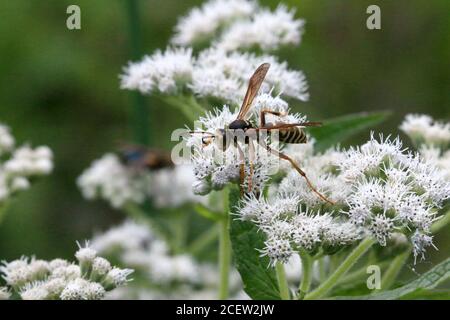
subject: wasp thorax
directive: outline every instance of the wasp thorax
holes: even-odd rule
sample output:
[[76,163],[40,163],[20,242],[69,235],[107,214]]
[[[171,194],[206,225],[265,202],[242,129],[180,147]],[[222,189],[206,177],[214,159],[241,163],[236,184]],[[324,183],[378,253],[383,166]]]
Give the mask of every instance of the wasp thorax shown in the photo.
[[248,129],[252,127],[250,122],[240,119],[236,119],[238,120],[235,120],[229,124],[229,129],[236,130],[236,129],[240,129],[244,130]]

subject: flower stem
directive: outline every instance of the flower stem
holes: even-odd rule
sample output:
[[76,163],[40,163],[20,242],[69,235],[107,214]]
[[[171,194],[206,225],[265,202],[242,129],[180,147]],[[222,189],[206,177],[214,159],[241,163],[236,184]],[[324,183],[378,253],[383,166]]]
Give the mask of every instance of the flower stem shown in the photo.
[[161,99],[166,103],[174,107],[178,108],[179,111],[182,112],[185,117],[191,122],[196,121],[200,115],[204,114],[204,109],[200,105],[193,96],[160,96]]
[[231,258],[231,245],[229,231],[229,224],[230,216],[229,218],[228,199],[228,190],[224,188],[223,194],[224,208],[224,212],[225,216],[219,223],[219,267],[220,271],[219,298],[220,300],[224,300],[228,298],[229,284],[229,274]]
[[365,240],[361,241],[359,245],[352,251],[335,271],[316,289],[309,294],[305,295],[305,299],[309,300],[313,299],[317,299],[322,297],[337,284],[341,277],[345,275],[347,271],[351,269],[353,266],[375,242],[372,238],[366,238]]
[[308,292],[310,288],[312,279],[313,269],[313,262],[314,262],[312,258],[307,252],[301,251],[300,254],[302,266],[302,278],[299,289],[298,300],[302,300]]
[[290,297],[288,285],[284,268],[283,264],[279,262],[277,262],[275,266],[280,295],[281,299],[284,300],[290,300]]
[[321,282],[325,279],[326,275],[326,270],[325,257],[321,257],[318,261],[319,273],[319,281]]
[[386,271],[385,271],[381,280],[381,288],[382,290],[386,290],[390,288],[393,284],[395,280],[398,276],[400,272],[406,261],[410,255],[411,251],[410,247],[409,249],[394,258],[391,262],[389,266]]
[[219,299],[224,300],[228,298],[228,291],[229,273],[231,257],[230,238],[229,239],[228,217],[220,222],[219,250],[219,256],[220,278],[219,295]]

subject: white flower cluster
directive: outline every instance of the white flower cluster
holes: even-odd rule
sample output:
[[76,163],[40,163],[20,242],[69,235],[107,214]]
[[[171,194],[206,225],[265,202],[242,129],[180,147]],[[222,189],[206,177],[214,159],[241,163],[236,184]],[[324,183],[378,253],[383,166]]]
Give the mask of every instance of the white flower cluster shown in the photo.
[[213,45],[226,50],[234,50],[244,48],[259,47],[263,50],[273,50],[285,45],[296,45],[300,43],[304,21],[294,17],[295,11],[289,11],[285,6],[279,5],[274,12],[261,6],[255,1],[241,0],[228,1],[224,0],[213,0],[207,2],[200,7],[192,9],[188,15],[180,19],[175,29],[175,35],[172,39],[172,43],[183,46],[192,46],[218,37]]
[[[145,226],[128,221],[101,234],[97,235],[92,239],[92,247],[100,252],[134,268],[136,272],[150,280],[153,289],[152,294],[154,299],[169,298],[187,298],[192,299],[192,295],[197,295],[205,291],[210,293],[216,284],[218,275],[213,265],[206,263],[199,263],[187,254],[172,255],[165,242],[154,234],[152,230]],[[236,288],[238,279],[233,272],[233,284]],[[130,294],[130,291],[138,290],[129,286],[124,293]],[[121,293],[117,291],[114,296]]]
[[435,121],[430,116],[421,114],[408,114],[403,122],[400,127],[401,130],[408,135],[415,144],[419,146],[423,143],[427,145],[432,145],[438,147],[446,147],[450,145],[450,123],[446,123]]
[[105,293],[125,284],[130,281],[129,276],[134,270],[128,269],[121,269],[116,267],[112,267],[109,261],[101,257],[97,257],[97,252],[86,244],[85,248],[80,246],[75,255],[79,264],[70,263],[68,260],[58,259],[47,261],[23,257],[20,259],[9,262],[3,262],[0,271],[8,287],[0,288],[0,299],[8,299],[13,291],[16,293],[24,300],[95,300],[102,299],[105,295]]
[[242,48],[245,49],[255,47],[259,47],[263,50],[274,50],[284,45],[299,45],[303,29],[304,21],[294,17],[295,11],[289,11],[285,6],[281,5],[273,12],[266,9],[262,9],[254,14],[250,19],[244,19],[231,24],[223,33],[216,44],[220,48],[230,51]]
[[415,144],[419,146],[418,152],[427,162],[440,169],[443,174],[445,179],[450,180],[450,123],[446,123],[434,121],[430,116],[425,115],[408,114],[400,127],[412,140]]
[[127,202],[140,203],[144,202],[145,196],[146,182],[148,178],[146,174],[138,174],[124,166],[117,155],[113,154],[106,154],[101,158],[94,161],[91,166],[82,173],[77,179],[77,183],[82,192],[84,197],[88,199],[100,198],[109,202],[113,207],[118,208],[124,206]]
[[0,124],[0,205],[14,194],[19,191],[28,189],[31,184],[30,180],[36,177],[49,174],[53,168],[53,155],[51,150],[46,146],[40,146],[34,149],[27,145],[15,148],[15,142],[14,138],[11,134],[9,128]]
[[432,222],[436,220],[437,212],[450,197],[450,182],[443,178],[442,172],[417,154],[407,153],[402,148],[402,144],[398,138],[393,141],[388,139],[377,141],[372,137],[370,141],[358,148],[352,148],[344,153],[345,157],[338,165],[341,174],[347,182],[353,184],[353,190],[347,201],[349,218],[354,223],[365,228],[383,246],[396,229],[402,231],[409,235],[414,246],[414,252],[416,257],[424,254],[424,247],[431,245],[430,229]]
[[[346,184],[342,176],[338,174],[337,165],[343,158],[345,154],[334,148],[329,149],[322,153],[314,154],[314,141],[312,138],[307,144],[289,145],[284,149],[285,153],[291,156],[302,168],[318,192],[325,195],[334,202],[338,206],[344,204],[352,189],[351,184]],[[285,178],[274,189],[285,196],[295,196],[300,198],[305,205],[315,210],[320,210],[324,203],[311,189],[304,178],[300,176],[297,172],[292,170],[289,164],[283,163],[283,168],[287,173]]]
[[[231,141],[225,151],[221,146],[224,142],[217,136],[213,138],[209,144],[205,146],[204,142],[209,136],[201,134],[194,134],[187,139],[187,145],[193,147],[194,153],[192,160],[196,180],[193,185],[194,193],[202,195],[208,194],[212,190],[221,190],[229,183],[239,183],[240,177],[240,164],[244,164],[244,188],[256,192],[262,191],[271,174],[277,173],[280,161],[279,157],[268,151],[267,147],[277,150],[278,148],[276,136],[271,136],[269,132],[266,140],[261,133],[258,139],[267,141],[261,144],[253,140],[253,148],[243,142],[244,138],[240,139],[239,148],[234,146]],[[266,121],[272,123],[279,121],[290,123],[304,122],[307,118],[297,113],[290,113],[286,102],[279,97],[273,97],[269,94],[263,93],[256,97],[253,106],[253,110],[250,114],[248,120],[256,126],[260,124],[260,111],[265,108],[283,113],[283,116],[266,115]],[[221,110],[217,109],[212,112],[207,112],[205,116],[200,118],[194,131],[204,131],[214,134],[218,128],[226,128],[237,116],[237,111],[231,112],[228,106],[224,106]],[[223,140],[231,140],[234,138],[225,136]],[[255,154],[250,164],[250,154]]]
[[158,52],[150,56],[146,56],[142,61],[131,63],[125,68],[124,73],[121,77],[121,88],[140,91],[145,94],[156,92],[166,94],[181,93],[187,90],[200,97],[212,97],[228,103],[238,103],[244,96],[248,80],[258,66],[265,62],[269,62],[271,66],[261,90],[266,93],[272,88],[278,93],[304,101],[308,100],[307,85],[305,78],[302,72],[288,69],[286,62],[279,62],[276,57],[268,55],[259,56],[249,53],[227,52],[219,48],[211,48],[201,51],[195,59],[190,49],[175,49],[169,48],[164,53]]
[[244,0],[216,0],[206,2],[199,8],[195,8],[190,11],[189,14],[181,18],[175,28],[175,35],[172,41],[176,44],[185,46],[190,45],[213,36],[218,30],[237,19],[249,17],[255,12],[257,7],[256,2]]
[[258,226],[266,235],[265,247],[262,251],[262,255],[267,255],[270,259],[272,264],[278,262],[287,263],[292,257],[297,252],[301,249],[312,253],[317,252],[320,247],[326,253],[335,252],[344,246],[352,244],[361,238],[361,234],[357,227],[347,221],[335,218],[329,213],[315,213],[307,209],[303,209],[300,198],[296,197],[279,195],[272,200],[268,201],[262,197],[249,196],[242,202],[239,212],[241,218],[255,222]]
[[129,203],[135,203],[140,204],[148,197],[153,199],[156,206],[163,207],[175,207],[188,202],[194,202],[201,201],[200,197],[194,195],[191,187],[194,180],[191,167],[182,165],[171,168],[163,169],[152,172],[131,168],[123,164],[117,155],[113,154],[106,154],[101,158],[93,162],[91,166],[82,173],[78,178],[77,183],[85,198],[90,199],[100,198],[107,201],[115,208],[120,208]]
[[[360,239],[363,235],[372,235],[383,247],[398,233],[406,234],[413,246],[415,257],[423,257],[426,247],[432,246],[431,224],[438,219],[439,210],[444,206],[450,197],[450,181],[448,173],[448,158],[441,157],[439,152],[434,149],[427,149],[419,154],[406,152],[399,139],[375,139],[372,135],[370,140],[361,146],[342,151],[333,148],[319,154],[313,153],[313,142],[304,145],[288,146],[285,151],[298,161],[318,191],[334,201],[335,205],[326,204],[313,193],[302,176],[285,166],[287,173],[278,185],[272,184],[269,193],[269,200],[252,197],[245,200],[240,210],[240,217],[253,220],[267,236],[265,252],[273,261],[286,261],[300,248],[312,251],[320,245],[325,251],[334,245],[350,244]],[[302,205],[306,206],[308,210],[303,209]]]
[[[261,90],[267,92],[272,89],[287,96],[305,101],[309,98],[305,77],[301,71],[290,70],[285,62],[279,62],[275,56],[265,54],[259,55],[236,51],[237,48],[250,49],[254,47],[260,47],[262,51],[273,50],[282,45],[295,45],[299,43],[302,32],[303,20],[294,19],[294,12],[289,10],[284,6],[279,6],[274,12],[260,7],[256,2],[243,0],[214,0],[204,4],[200,9],[196,8],[186,17],[181,19],[176,28],[176,34],[172,42],[183,47],[168,48],[163,52],[158,51],[152,55],[144,57],[141,61],[128,64],[121,76],[121,87],[125,89],[138,90],[143,93],[182,94],[189,92],[199,97],[214,98],[226,103],[237,103],[242,100],[249,78],[257,67],[267,61],[271,66]],[[221,35],[208,47],[194,55],[190,47],[200,39],[212,38],[218,30],[222,31]]]

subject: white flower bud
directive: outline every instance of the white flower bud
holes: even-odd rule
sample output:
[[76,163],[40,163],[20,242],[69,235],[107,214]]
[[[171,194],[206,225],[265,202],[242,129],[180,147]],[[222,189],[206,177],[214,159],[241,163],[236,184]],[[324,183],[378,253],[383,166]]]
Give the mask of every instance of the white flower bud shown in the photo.
[[198,180],[194,182],[193,182],[192,186],[193,190],[193,193],[197,195],[206,195],[211,192],[211,187],[209,183],[207,181],[203,180]]

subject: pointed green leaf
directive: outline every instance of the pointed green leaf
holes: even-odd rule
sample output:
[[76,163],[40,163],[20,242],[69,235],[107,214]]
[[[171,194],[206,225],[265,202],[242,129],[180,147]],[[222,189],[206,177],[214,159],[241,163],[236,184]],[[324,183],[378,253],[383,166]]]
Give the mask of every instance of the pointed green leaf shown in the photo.
[[[269,259],[266,257],[261,257],[258,249],[263,249],[265,237],[263,233],[259,232],[255,224],[247,221],[242,221],[235,218],[231,220],[230,233],[235,263],[244,284],[244,290],[252,299],[259,300],[276,300],[280,299],[279,291],[274,267],[269,267]],[[232,190],[230,193],[230,212],[233,212],[239,200],[239,190]]]
[[315,138],[317,142],[315,146],[317,150],[321,150],[322,151],[350,137],[374,126],[382,122],[390,115],[390,112],[384,111],[368,113],[366,112],[347,115],[331,119],[325,121],[322,127],[313,127],[308,129],[308,132]]

